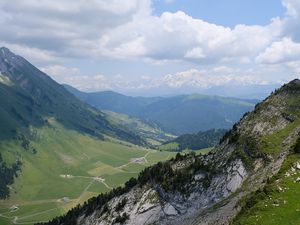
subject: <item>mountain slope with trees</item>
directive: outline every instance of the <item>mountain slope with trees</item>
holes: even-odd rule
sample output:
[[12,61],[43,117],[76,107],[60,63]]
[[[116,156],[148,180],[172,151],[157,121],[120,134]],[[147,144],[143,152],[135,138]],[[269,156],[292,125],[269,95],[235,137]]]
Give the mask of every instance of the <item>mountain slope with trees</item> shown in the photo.
[[202,132],[201,131],[195,134],[185,134],[178,137],[172,140],[166,142],[158,148],[174,151],[181,151],[186,149],[191,150],[196,150],[213,147],[217,145],[226,132],[226,130],[224,129],[212,129],[214,130],[210,130]]
[[131,97],[110,91],[91,93],[84,93],[67,85],[64,87],[80,99],[99,109],[107,110],[125,114],[158,124],[165,131],[178,135],[189,133],[195,133],[199,131],[204,131],[212,129],[228,129],[245,113],[252,110],[257,100],[244,100],[240,99],[215,96],[209,96],[197,94],[191,95],[183,95],[171,97],[154,97],[150,98],[142,97]]

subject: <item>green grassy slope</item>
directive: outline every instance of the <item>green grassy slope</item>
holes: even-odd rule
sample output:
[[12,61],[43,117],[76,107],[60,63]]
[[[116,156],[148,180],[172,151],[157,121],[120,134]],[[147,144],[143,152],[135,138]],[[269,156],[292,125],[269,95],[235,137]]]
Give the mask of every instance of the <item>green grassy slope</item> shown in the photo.
[[[30,128],[36,134],[36,138],[30,142],[30,147],[35,148],[37,151],[36,155],[30,151],[25,151],[17,140],[3,141],[0,144],[1,153],[7,161],[13,161],[16,157],[20,158],[23,164],[22,171],[11,187],[11,196],[9,199],[0,201],[0,224],[12,224],[12,221],[17,217],[16,222],[20,224],[31,224],[34,222],[45,221],[66,212],[69,209],[79,203],[82,203],[89,198],[110,190],[114,187],[120,186],[131,177],[136,177],[139,172],[145,167],[162,160],[166,160],[174,155],[168,152],[162,152],[146,149],[124,142],[107,137],[105,141],[99,140],[91,136],[86,135],[74,130],[69,130],[52,118],[48,118],[49,125],[39,128]],[[13,211],[11,207],[17,206],[17,210]]]
[[300,154],[295,154],[288,157],[279,173],[270,180],[264,188],[259,190],[246,198],[242,203],[243,207],[242,211],[232,224],[235,225],[291,225],[300,224],[300,218],[299,214],[300,210],[300,203],[299,199],[300,191],[299,182],[296,181],[300,174],[299,169],[296,169],[297,162],[300,162]]
[[[280,115],[290,122],[285,128],[272,133],[263,137],[257,141],[257,145],[261,152],[275,158],[279,156],[283,150],[288,150],[289,154],[278,173],[268,180],[266,185],[262,188],[246,197],[239,203],[242,209],[238,216],[232,223],[234,225],[289,225],[300,224],[300,203],[299,199],[300,191],[300,184],[297,180],[300,176],[300,136],[298,131],[298,137],[296,136],[295,144],[291,146],[286,146],[287,137],[293,132],[299,130],[300,126],[300,81],[296,80],[285,86],[275,93],[277,95],[283,95],[286,97],[284,102],[280,101],[280,99],[272,98],[274,99],[271,103],[275,106],[280,106],[285,105],[285,110]],[[275,121],[268,121],[272,123]]]

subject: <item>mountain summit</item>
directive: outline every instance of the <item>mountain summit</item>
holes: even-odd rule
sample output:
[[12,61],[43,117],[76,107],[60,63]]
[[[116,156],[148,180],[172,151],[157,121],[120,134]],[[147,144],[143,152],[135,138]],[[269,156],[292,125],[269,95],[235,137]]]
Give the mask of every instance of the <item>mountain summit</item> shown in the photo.
[[[267,210],[271,210],[272,215],[279,213],[275,205],[281,205],[282,209],[290,210],[289,219],[289,223],[297,224],[297,205],[289,204],[294,200],[290,196],[296,190],[287,186],[285,190],[279,185],[300,185],[295,181],[298,175],[295,169],[300,163],[299,150],[300,142],[300,80],[293,80],[275,92],[261,103],[257,105],[253,111],[247,114],[225,134],[219,145],[209,154],[205,156],[190,154],[184,156],[178,155],[174,158],[166,162],[157,164],[144,170],[137,179],[131,179],[123,187],[91,199],[85,204],[70,211],[65,215],[46,224],[83,224],[87,225],[126,224],[190,224],[240,224],[262,224],[257,222],[261,218],[254,216]],[[259,211],[261,206],[255,206],[260,201],[265,201],[267,206],[263,211]],[[249,223],[250,218],[256,218],[256,222]],[[250,209],[257,210],[253,216],[249,210]],[[283,197],[276,197],[280,192]],[[243,217],[246,213],[249,217]],[[265,214],[260,214],[262,218]]]
[[82,102],[67,91],[60,85],[20,56],[16,55],[6,48],[2,47],[0,50],[0,99],[1,103],[0,110],[0,122],[2,125],[0,128],[0,138],[5,138],[16,137],[21,133],[25,133],[29,126],[41,126],[47,124],[47,118],[54,118],[67,128],[76,130],[102,139],[105,134],[123,139],[136,144],[143,144],[141,138],[131,132],[115,126],[107,121],[101,112]]

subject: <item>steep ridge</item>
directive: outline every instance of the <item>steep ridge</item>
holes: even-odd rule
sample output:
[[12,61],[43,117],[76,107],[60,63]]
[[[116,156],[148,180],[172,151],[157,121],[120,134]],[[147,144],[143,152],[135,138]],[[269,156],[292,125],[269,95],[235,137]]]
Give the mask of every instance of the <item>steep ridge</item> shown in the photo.
[[193,133],[218,128],[223,128],[228,129],[245,113],[252,110],[257,100],[248,100],[196,94],[190,95],[182,95],[170,97],[154,97],[150,98],[144,97],[132,97],[123,95],[115,92],[109,91],[90,93],[85,93],[77,90],[69,86],[65,86],[67,90],[68,90],[80,99],[99,109],[112,111],[125,114],[158,124],[164,131],[179,135],[189,133]]
[[143,144],[143,141],[136,135],[111,124],[106,120],[103,113],[80,101],[71,94],[62,86],[57,83],[44,73],[39,70],[23,58],[12,53],[9,49],[2,47],[0,51],[0,100],[1,104],[0,109],[0,122],[2,125],[0,128],[0,138],[4,139],[11,138],[16,138],[21,133],[26,134],[29,126],[34,126],[39,127],[47,124],[47,118],[53,117],[67,128],[73,129],[102,139],[104,134],[116,137],[138,144]]
[[246,196],[265,185],[268,179],[277,174],[288,155],[293,154],[292,150],[300,133],[300,80],[293,80],[275,92],[261,103],[257,105],[252,112],[247,114],[225,134],[219,146],[206,156],[191,154],[184,156],[178,154],[175,158],[163,163],[159,163],[142,171],[137,179],[132,179],[126,183],[125,187],[116,189],[109,193],[90,199],[87,203],[72,210],[66,215],[53,220],[47,224],[83,224],[87,225],[102,224],[208,224],[229,224],[241,210],[239,202]]

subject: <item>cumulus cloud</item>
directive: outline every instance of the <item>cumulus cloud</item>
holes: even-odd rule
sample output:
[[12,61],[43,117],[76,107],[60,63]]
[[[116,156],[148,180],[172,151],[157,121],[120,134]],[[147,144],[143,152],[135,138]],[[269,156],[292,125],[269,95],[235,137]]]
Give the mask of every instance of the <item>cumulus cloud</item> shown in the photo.
[[287,15],[291,16],[292,17],[298,17],[300,12],[300,2],[297,0],[282,0],[283,5],[286,7],[287,11]]
[[12,51],[16,53],[20,54],[27,59],[32,62],[44,62],[48,63],[49,62],[57,61],[60,59],[51,51],[49,51],[33,47],[28,47],[30,46],[19,44],[14,44],[5,42],[0,39],[0,46],[4,46],[8,48]]
[[53,77],[59,77],[72,76],[76,75],[75,76],[80,74],[80,72],[79,68],[71,68],[60,65],[49,65],[51,66],[43,67],[41,69],[42,71],[47,74]]
[[[239,25],[233,29],[209,23],[199,19],[195,19],[189,16],[185,13],[180,11],[175,13],[164,12],[161,16],[157,17],[152,16],[141,18],[138,21],[134,20],[116,29],[110,30],[100,41],[102,49],[102,53],[115,57],[141,56],[156,60],[193,60],[198,59],[198,62],[215,62],[235,60],[239,61],[242,58],[253,56],[270,44],[274,31],[271,25],[266,27]],[[131,49],[135,49],[134,53]]]
[[208,70],[204,70],[192,69],[190,70],[167,75],[164,77],[163,82],[170,87],[174,88],[187,87],[187,86],[199,88],[209,88],[215,86],[221,86],[229,84],[234,85],[263,85],[268,83],[267,81],[256,77],[251,74],[243,74],[241,70],[228,67],[218,67]]
[[[62,83],[69,83],[81,89],[111,89],[125,87],[129,89],[140,88],[152,88],[162,86],[174,87],[191,86],[204,88],[213,85],[221,85],[225,83],[256,84],[264,83],[266,79],[258,78],[258,73],[250,73],[246,70],[234,69],[225,65],[235,65],[238,69],[248,65],[258,68],[263,72],[274,73],[260,67],[276,68],[280,71],[276,66],[283,64],[281,68],[286,68],[299,76],[300,46],[300,0],[281,0],[286,9],[286,14],[281,18],[273,18],[268,25],[249,25],[239,24],[232,28],[210,23],[200,19],[196,19],[181,11],[173,13],[165,12],[158,16],[152,12],[152,0],[128,0],[124,1],[114,0],[79,0],[75,1],[67,0],[1,0],[0,5],[0,23],[1,31],[0,44],[8,47],[17,53],[31,60],[43,62],[43,70]],[[103,59],[130,60],[142,60],[147,63],[161,65],[173,63],[189,65],[192,69],[167,75],[162,75],[158,78],[151,77],[134,80],[127,77],[109,77],[101,74],[93,75],[82,72],[77,68],[70,68],[56,65],[67,59],[73,58],[99,60]],[[209,65],[210,69],[204,70],[198,68],[205,65]]]
[[89,1],[81,0],[76,1],[64,0],[55,0],[51,1],[45,0],[30,0],[26,1],[18,0],[5,0],[0,2],[0,13],[1,41],[11,44],[16,44],[25,45],[31,48],[35,48],[55,52],[57,55],[67,57],[82,57],[99,55],[99,46],[97,46],[100,39],[104,37],[106,32],[112,28],[115,28],[130,21],[136,16],[148,15],[151,9],[149,0],[128,0],[124,1],[110,0],[93,0]]
[[[5,0],[0,2],[0,21],[2,37],[2,41],[12,44],[22,45],[32,49],[36,49],[63,57],[83,57],[138,58],[157,60],[189,60],[206,63],[212,63],[234,61],[248,61],[270,44],[276,32],[273,22],[267,26],[256,26],[238,25],[232,29],[224,26],[212,24],[202,20],[193,18],[185,13],[180,11],[174,13],[166,12],[159,16],[152,15],[151,0],[128,0],[124,1],[110,0],[94,0],[87,2],[83,0],[74,1],[66,0],[55,0],[51,1],[45,0],[30,0],[26,1],[18,0]],[[292,0],[285,0],[285,4],[288,9],[289,14],[294,15]]]
[[111,89],[113,88],[112,83],[113,85],[112,80],[101,74],[98,74],[84,75],[80,69],[75,67],[67,67],[60,65],[49,65],[51,66],[42,67],[41,70],[45,73],[52,77],[53,79],[62,84],[69,84],[79,89],[84,90],[106,90]]
[[222,86],[230,84],[233,85],[245,86],[250,85],[264,85],[268,83],[267,80],[253,76],[253,72],[249,71],[243,71],[239,69],[223,66],[200,70],[198,69],[192,69],[172,74],[167,74],[161,77],[141,76],[140,78],[133,80],[129,80],[126,76],[116,75],[108,78],[107,76],[98,74],[94,75],[84,75],[76,68],[67,68],[60,66],[50,66],[52,67],[42,69],[47,72],[54,78],[61,83],[67,83],[79,89],[88,91],[103,90],[115,90],[126,91],[147,89],[164,88],[176,89],[181,88],[206,89],[215,86]]
[[289,62],[285,65],[290,68],[294,74],[300,74],[300,60],[297,61]]
[[260,63],[272,64],[288,62],[298,60],[300,59],[300,43],[296,43],[294,42],[289,38],[283,38],[283,39],[277,42],[275,42],[263,52],[257,56],[256,60]]

